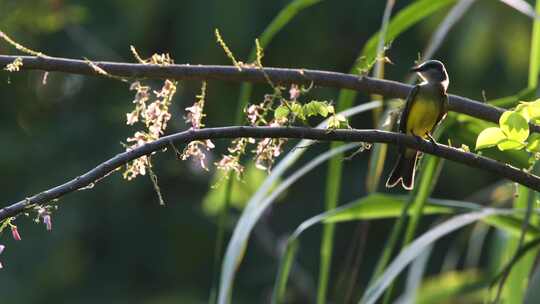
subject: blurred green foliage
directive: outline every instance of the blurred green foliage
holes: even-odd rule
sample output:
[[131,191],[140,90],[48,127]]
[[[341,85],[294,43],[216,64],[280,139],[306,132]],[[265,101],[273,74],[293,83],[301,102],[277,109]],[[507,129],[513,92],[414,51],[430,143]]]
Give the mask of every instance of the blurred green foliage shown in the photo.
[[[211,175],[189,162],[179,162],[171,151],[154,156],[155,168],[167,206],[160,207],[149,178],[143,177],[127,183],[117,173],[100,182],[91,190],[81,191],[62,198],[59,210],[53,214],[53,231],[48,233],[28,217],[16,220],[23,241],[15,243],[7,232],[0,242],[7,246],[0,259],[6,268],[0,272],[0,296],[3,303],[206,303],[210,289],[216,221],[203,213],[203,199],[212,183]],[[253,46],[253,41],[288,1],[216,1],[126,1],[0,0],[0,28],[25,45],[49,55],[97,60],[134,61],[128,47],[133,43],[145,58],[155,52],[169,52],[177,63],[208,64],[230,64],[216,42],[212,31],[218,27],[238,60],[245,60]],[[50,73],[44,86],[42,72],[0,73],[0,134],[3,143],[0,155],[0,177],[2,206],[73,178],[124,149],[118,144],[137,130],[125,125],[125,114],[131,110],[133,97],[126,84],[107,79]],[[493,99],[518,93],[526,85],[531,21],[497,1],[478,1],[452,31],[435,57],[445,62],[451,78],[450,92],[476,99]],[[377,0],[323,1],[299,14],[265,49],[264,65],[348,71],[369,37],[379,29],[385,2]],[[285,236],[300,223],[323,209],[324,168],[320,168],[291,188],[283,202],[268,212],[250,244],[235,287],[235,303],[260,303],[268,299],[277,269],[277,257],[265,243]],[[396,64],[386,66],[385,74],[388,79],[402,80],[446,11],[434,15],[397,38],[386,55]],[[495,182],[496,176],[447,162],[433,196],[460,199]],[[221,126],[234,122],[239,84],[208,82],[206,126]],[[362,197],[368,157],[366,152],[346,162],[342,184],[341,202]],[[318,255],[319,238],[314,235],[303,238],[299,262],[308,270],[306,289],[298,288],[294,300],[304,303],[316,279]],[[174,102],[169,132],[185,129],[184,108],[192,104],[200,87],[200,83],[182,82]],[[473,147],[477,134],[485,127],[478,127],[473,120],[459,121],[443,135],[456,146],[463,144]],[[352,224],[342,224],[337,230],[333,261],[336,265],[333,276],[343,267],[352,237]],[[373,265],[381,248],[380,236],[389,232],[388,220],[380,220],[370,230],[364,265]],[[308,94],[316,100],[337,100],[337,90],[315,88]],[[526,166],[527,156],[502,154],[496,151],[492,157]],[[368,112],[349,122],[358,129],[372,126]],[[257,85],[250,102],[259,102],[269,87]],[[218,149],[209,161],[218,159],[228,143],[218,141]],[[0,41],[0,54],[16,54],[10,46]],[[304,162],[327,146],[322,145],[307,153]],[[248,180],[242,191],[251,192],[256,185]],[[434,259],[428,271],[436,271],[441,259]],[[397,1],[394,12],[407,5],[409,1]],[[443,253],[449,244],[444,243],[433,249]],[[361,94],[357,102],[367,101],[368,97]],[[360,276],[360,284],[366,284],[367,276]],[[476,276],[462,273],[475,282]]]

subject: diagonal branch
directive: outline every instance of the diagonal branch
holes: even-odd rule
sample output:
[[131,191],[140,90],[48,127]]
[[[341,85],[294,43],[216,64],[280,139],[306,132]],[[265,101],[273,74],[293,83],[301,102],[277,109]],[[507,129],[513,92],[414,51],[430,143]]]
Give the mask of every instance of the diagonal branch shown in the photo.
[[97,166],[86,173],[60,185],[0,209],[0,220],[16,215],[38,204],[46,204],[67,194],[92,184],[131,161],[144,155],[149,155],[154,152],[160,151],[173,143],[178,144],[185,144],[195,140],[214,139],[222,139],[246,137],[259,138],[275,138],[308,139],[323,141],[363,142],[375,143],[376,142],[402,145],[486,171],[490,172],[540,192],[540,178],[510,165],[506,164],[475,154],[444,145],[432,143],[399,133],[374,130],[349,129],[345,130],[329,130],[300,127],[255,127],[231,126],[194,130],[194,129],[166,136],[128,152],[121,153]]
[[[264,74],[259,67],[244,66],[240,69],[234,66],[198,65],[161,65],[109,62],[92,62],[112,75],[133,78],[155,78],[183,80],[215,80],[241,82],[266,83],[265,73],[272,82],[282,84],[313,84],[319,86],[355,90],[369,94],[376,94],[391,98],[405,98],[412,86],[394,81],[378,79],[335,72],[305,69],[269,68],[264,68]],[[95,76],[105,76],[100,74],[84,60],[79,60],[44,56],[40,57],[32,56],[12,56],[0,55],[0,67],[13,62],[17,57],[23,60],[22,70],[33,70],[52,71]],[[450,95],[449,100],[450,110],[492,122],[497,123],[504,110],[470,99],[455,95]],[[531,130],[535,132],[540,132],[540,126],[532,125]]]

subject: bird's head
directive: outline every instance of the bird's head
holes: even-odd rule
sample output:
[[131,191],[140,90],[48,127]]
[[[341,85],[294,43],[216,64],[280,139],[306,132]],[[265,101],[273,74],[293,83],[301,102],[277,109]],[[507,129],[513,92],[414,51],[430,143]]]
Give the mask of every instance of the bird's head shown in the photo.
[[412,68],[411,67],[411,72],[415,72],[419,74],[419,75],[425,82],[432,83],[441,83],[446,88],[448,85],[449,80],[448,79],[448,75],[446,69],[444,65],[441,61],[435,60],[428,60],[421,64]]

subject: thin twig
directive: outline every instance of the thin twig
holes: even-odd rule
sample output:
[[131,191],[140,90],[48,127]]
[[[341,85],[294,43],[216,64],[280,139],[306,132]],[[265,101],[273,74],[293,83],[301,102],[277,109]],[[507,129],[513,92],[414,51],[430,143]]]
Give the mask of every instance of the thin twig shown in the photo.
[[376,130],[357,130],[353,129],[329,130],[300,127],[257,127],[231,126],[225,127],[198,129],[194,129],[166,136],[135,149],[120,154],[100,164],[86,173],[63,184],[17,202],[0,209],[0,221],[23,212],[29,206],[36,204],[46,204],[53,200],[84,187],[100,179],[118,168],[139,157],[160,151],[170,145],[170,143],[185,144],[195,140],[216,139],[225,139],[245,137],[258,138],[275,138],[308,139],[323,141],[363,142],[379,142],[405,146],[486,171],[508,179],[540,192],[540,178],[534,175],[507,164],[475,154],[441,144],[436,144],[399,133]]
[[[136,78],[151,78],[185,80],[215,80],[241,82],[266,83],[265,73],[275,84],[287,85],[292,84],[313,84],[318,86],[357,90],[369,94],[376,94],[391,98],[405,98],[413,86],[398,82],[335,72],[304,69],[264,68],[244,66],[240,72],[237,67],[231,66],[197,65],[179,65],[175,64],[165,65],[107,62],[92,62],[97,66],[111,74],[119,77]],[[53,71],[102,77],[83,60],[79,60],[53,57],[13,56],[0,55],[0,66],[4,66],[12,62],[18,57],[22,58],[23,63],[21,70],[34,70]],[[469,115],[481,119],[497,123],[504,110],[470,99],[455,95],[449,95],[449,110]],[[531,130],[535,132],[540,132],[540,126],[532,125]]]

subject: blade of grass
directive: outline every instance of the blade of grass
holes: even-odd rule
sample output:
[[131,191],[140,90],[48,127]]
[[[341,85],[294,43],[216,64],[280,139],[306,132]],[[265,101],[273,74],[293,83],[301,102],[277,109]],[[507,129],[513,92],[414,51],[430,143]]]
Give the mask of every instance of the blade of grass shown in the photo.
[[[277,33],[287,25],[289,21],[293,19],[299,12],[323,0],[293,0],[279,12],[259,37],[259,43],[262,48],[266,48]],[[227,195],[224,203],[224,207],[220,214],[218,222],[218,228],[215,254],[218,255],[215,259],[217,265],[219,265],[222,250],[225,238],[224,239],[225,231],[224,220],[228,213],[228,209],[230,205],[230,195]],[[237,111],[235,121],[237,125],[241,124],[243,116],[243,110],[247,105],[251,95],[252,89],[252,85],[247,83],[243,83],[240,90],[240,94],[237,107]],[[216,299],[217,279],[213,279],[209,303],[215,303]],[[257,47],[253,47],[248,58],[248,62],[253,62],[256,58]],[[229,181],[224,185],[225,189],[225,193],[231,193],[232,179],[229,175]],[[217,266],[213,275],[217,278]]]
[[[426,169],[421,171],[420,182],[420,186],[415,188],[411,193],[406,205],[404,205],[403,214],[407,214],[411,205],[418,205],[415,211],[418,213],[422,211],[422,204],[431,192],[436,180],[435,175],[436,163],[429,165],[427,162],[433,158],[428,157],[421,160],[421,164],[420,167],[426,167]],[[378,261],[374,271],[370,279],[369,285],[372,285],[382,272],[387,265],[394,251],[405,224],[405,218],[402,216],[396,220],[383,252]],[[455,121],[449,117],[434,134],[434,138],[438,139],[444,130]],[[391,285],[384,299],[383,303],[386,303],[391,299],[393,287]],[[416,224],[419,220],[420,215],[417,214],[418,217],[413,224],[416,226]],[[407,228],[407,232],[410,233],[410,228]],[[402,248],[407,244],[403,243]]]
[[[368,168],[368,172],[366,178],[366,191],[369,193],[373,193],[377,191],[383,171],[388,148],[388,145],[386,144],[375,143],[372,148],[369,160]],[[383,112],[380,123],[377,129],[387,131],[391,131],[396,123],[397,117],[392,114],[393,109],[388,109]]]
[[458,272],[447,272],[427,279],[422,285],[418,293],[417,301],[413,303],[422,304],[428,304],[451,303],[453,298],[458,295],[462,295],[468,292],[472,292],[486,286],[487,285],[486,281],[478,270],[474,269]]
[[[227,303],[226,300],[232,289],[237,264],[241,261],[243,249],[246,245],[254,225],[258,220],[260,216],[273,201],[263,200],[270,190],[289,167],[293,165],[296,161],[314,142],[310,140],[302,140],[281,160],[276,165],[269,176],[264,181],[256,192],[249,200],[234,230],[223,259],[218,297],[219,303]],[[338,114],[348,117],[368,111],[381,105],[381,101],[373,101],[349,109]],[[316,128],[327,128],[328,119],[318,125]]]
[[[402,212],[403,200],[395,196],[380,194],[371,194],[354,202],[318,215],[311,218],[303,222],[288,239],[286,250],[280,263],[278,275],[276,279],[272,303],[283,303],[287,281],[289,276],[290,267],[293,263],[299,245],[297,240],[304,231],[316,224],[323,223],[337,223],[342,221],[374,219],[396,216]],[[426,213],[445,213],[451,210],[444,207],[431,206],[426,209]]]
[[440,24],[432,35],[429,41],[427,46],[424,50],[422,55],[422,59],[425,60],[432,58],[432,57],[439,48],[442,43],[453,26],[463,17],[475,0],[460,0],[450,11],[445,18]]
[[468,213],[456,216],[446,221],[434,228],[428,231],[419,237],[408,246],[391,262],[386,270],[374,284],[368,288],[359,303],[370,304],[375,303],[391,283],[407,265],[425,250],[429,246],[442,237],[464,226],[489,216],[496,215],[511,214],[513,210],[506,210],[486,208],[480,211]]
[[532,276],[525,298],[524,304],[533,304],[540,303],[540,288],[537,287],[540,286],[540,264],[538,265],[537,265],[533,275]]
[[[439,158],[432,156],[427,156],[422,162],[423,166],[422,168],[420,182],[418,186],[418,191],[413,195],[410,207],[412,214],[407,225],[404,239],[402,243],[402,248],[406,247],[413,239],[419,222],[422,216],[423,210],[428,198],[432,191],[435,185],[439,175],[442,163]],[[392,296],[393,284],[391,284],[387,290],[386,294],[384,297],[383,303],[389,303]],[[387,262],[383,264],[386,266]]]
[[419,185],[419,190],[415,196],[412,203],[411,210],[412,214],[408,223],[402,248],[404,247],[412,241],[415,235],[419,223],[423,213],[423,210],[428,199],[434,188],[442,167],[442,163],[439,157],[425,156],[427,158],[424,162],[425,165],[422,169],[422,176]]
[[234,274],[242,259],[243,251],[247,244],[247,240],[254,225],[269,205],[281,194],[300,178],[331,157],[358,146],[357,142],[345,145],[322,154],[312,160],[307,164],[297,170],[290,176],[277,186],[273,192],[260,201],[257,201],[255,206],[251,205],[247,206],[239,220],[229,244],[223,263],[220,287],[220,292],[218,298],[219,304],[226,304],[231,294],[234,276]]
[[[394,39],[401,33],[427,16],[451,3],[455,2],[455,0],[442,0],[438,1],[424,0],[419,0],[401,10],[392,20],[384,30],[371,37],[364,47],[351,70],[351,73],[360,73],[368,69],[376,60],[379,55],[376,50],[380,40],[384,40],[384,45]],[[321,244],[320,255],[319,284],[318,288],[317,303],[322,304],[326,303],[326,297],[331,261],[333,243],[334,225],[324,225]],[[342,166],[338,156],[331,160],[328,167],[327,182],[325,194],[325,208],[328,210],[335,208],[339,199],[339,186],[341,182]],[[341,90],[336,107],[339,111],[351,107],[356,96],[356,91],[346,90]],[[331,148],[339,147],[339,143],[332,143]]]
[[[499,285],[496,298],[497,300],[499,298],[501,289],[504,286],[502,297],[507,301],[515,301],[522,304],[527,286],[529,273],[534,265],[534,261],[538,250],[530,252],[518,262],[516,258],[519,254],[520,250],[524,243],[530,217],[530,213],[528,212],[525,217],[522,226],[522,233],[519,238],[513,237],[508,240],[505,253],[510,253],[503,260],[507,261],[510,260],[516,260],[516,263],[511,263],[512,267],[505,271]],[[520,209],[527,208],[527,210],[531,210],[534,199],[534,192],[525,187],[518,186],[518,196],[514,203],[514,209]]]
[[429,246],[418,258],[414,260],[409,269],[406,281],[405,291],[402,296],[398,297],[395,303],[405,304],[408,303],[416,303],[416,298],[418,290],[421,285],[422,279],[428,262],[432,252],[433,246]]
[[[299,238],[308,228],[320,223],[338,223],[350,221],[379,219],[402,216],[403,207],[407,202],[406,197],[402,196],[377,193],[374,193],[337,208],[315,216],[303,222],[288,239],[287,246],[280,262],[279,270],[274,287],[273,299],[273,303],[282,303],[285,292],[290,269],[293,264],[299,245]],[[483,212],[483,206],[472,203],[458,201],[429,199],[431,200],[425,205],[424,212],[425,215],[450,214],[464,211]],[[523,213],[523,210],[509,209],[497,209],[494,215],[482,217],[481,220],[486,221],[491,218],[511,218],[516,214]],[[512,229],[518,231],[521,223],[517,220]],[[540,233],[537,228],[535,234],[531,233],[531,237],[539,237]],[[505,230],[510,228],[493,224],[498,228]],[[410,216],[413,210],[409,210]],[[535,210],[535,212],[540,212],[540,210]]]
[[535,10],[530,4],[523,0],[498,0],[501,2],[530,17],[531,18],[535,19],[539,19],[540,18]]
[[[538,249],[529,253],[521,261],[514,264],[511,270],[504,272],[498,287],[495,301],[498,301],[502,291],[503,300],[522,303],[524,298],[529,277]],[[535,18],[532,30],[528,88],[538,88],[538,77],[540,69],[540,20]],[[519,239],[511,238],[507,241],[507,247],[510,249],[505,252],[510,252],[513,256],[506,256],[502,261],[514,260],[525,240],[525,236],[529,223],[529,217],[530,213],[528,212],[523,223],[523,231]],[[523,186],[518,186],[518,196],[514,202],[514,208],[526,208],[531,211],[535,196],[535,192]],[[528,6],[528,3],[519,3],[520,1],[503,0],[504,3],[517,5]],[[533,10],[533,15],[540,11],[540,0],[536,0],[536,12]],[[537,174],[540,167],[537,160],[534,170]],[[538,216],[534,216],[534,221],[537,222]],[[512,1],[512,4],[507,3]]]

